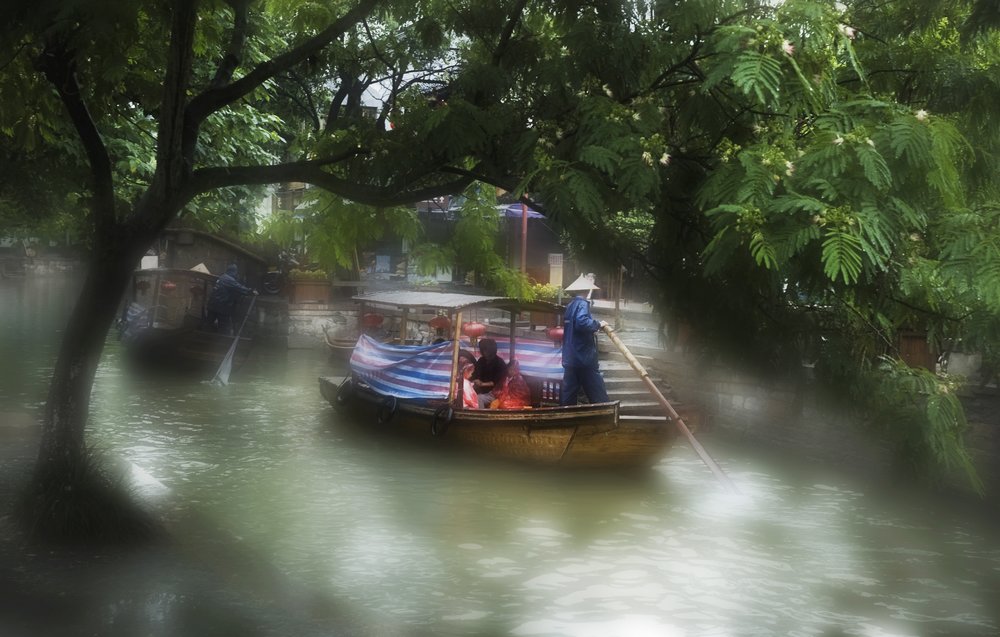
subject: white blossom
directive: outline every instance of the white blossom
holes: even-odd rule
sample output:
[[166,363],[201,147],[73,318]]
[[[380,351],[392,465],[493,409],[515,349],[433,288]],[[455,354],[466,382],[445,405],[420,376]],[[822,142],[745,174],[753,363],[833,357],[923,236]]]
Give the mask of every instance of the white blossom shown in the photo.
[[651,166],[653,165],[653,157],[651,153],[652,152],[646,151],[642,153],[642,158],[644,162]]
[[602,87],[604,92],[608,97],[613,98],[614,96],[613,92],[608,84],[606,84]]
[[794,163],[790,161],[785,162],[786,169],[785,173],[789,178],[793,175],[795,171],[795,167]]
[[671,161],[671,156],[667,153],[665,151],[659,160],[660,164],[664,166],[669,166],[669,165]]
[[838,32],[845,37],[852,40],[857,36],[857,30],[845,24],[839,24],[837,27]]
[[782,49],[785,54],[789,56],[794,55],[795,49],[794,45],[787,39],[782,42]]
[[836,145],[840,145],[844,143],[844,138],[838,134],[834,140],[832,142]]
[[916,120],[917,119],[920,121],[924,121],[928,118],[929,114],[927,110],[921,109],[915,113]]

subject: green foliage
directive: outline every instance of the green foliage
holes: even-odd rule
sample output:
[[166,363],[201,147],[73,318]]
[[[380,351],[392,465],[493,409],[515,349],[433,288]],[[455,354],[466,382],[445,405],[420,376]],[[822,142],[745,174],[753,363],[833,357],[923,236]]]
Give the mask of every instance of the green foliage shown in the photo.
[[270,239],[282,247],[302,246],[311,261],[328,270],[338,267],[355,270],[358,252],[387,236],[412,240],[421,234],[421,227],[413,209],[408,207],[381,208],[354,203],[320,189],[310,189],[307,193],[304,205],[294,212],[279,210],[263,220],[258,231],[259,237]]
[[753,51],[745,51],[739,57],[732,71],[730,77],[735,86],[745,94],[754,96],[761,105],[770,105],[777,100],[782,77],[780,63],[773,57]]
[[445,244],[423,243],[415,246],[412,255],[421,274],[428,275],[441,270],[457,267],[478,273],[482,285],[499,294],[530,300],[535,299],[535,291],[531,282],[525,275],[510,268],[497,250],[497,239],[501,218],[496,206],[495,188],[476,182],[465,191],[465,201],[457,212],[453,234]]
[[539,300],[543,300],[555,303],[559,302],[560,298],[563,293],[561,286],[549,284],[534,284],[532,287],[532,298]]
[[[281,244],[303,240],[311,256],[326,267],[355,265],[356,250],[391,233],[413,242],[421,270],[454,265],[474,271],[490,288],[529,299],[539,294],[524,276],[505,267],[494,246],[498,224],[493,185],[544,202],[547,220],[572,239],[574,253],[611,265],[633,259],[656,280],[661,312],[695,319],[707,339],[771,368],[800,364],[804,355],[846,386],[885,382],[923,407],[911,413],[919,424],[906,430],[927,443],[921,458],[961,467],[960,421],[947,398],[894,368],[872,363],[894,354],[894,331],[904,326],[928,330],[935,338],[987,346],[1000,321],[1000,230],[996,176],[1000,163],[1000,41],[982,3],[904,3],[705,0],[639,5],[599,0],[595,3],[380,2],[327,44],[282,66],[283,54],[311,41],[354,4],[285,0],[250,3],[245,45],[235,58],[227,56],[237,3],[197,3],[189,58],[191,76],[180,91],[192,104],[212,83],[233,87],[221,60],[233,61],[232,80],[254,83],[236,99],[213,105],[191,138],[170,135],[168,123],[193,122],[165,101],[171,4],[84,1],[14,2],[16,18],[0,26],[0,136],[3,166],[38,166],[60,195],[46,198],[38,219],[116,243],[96,231],[148,233],[185,213],[216,227],[234,227],[250,215],[257,186],[272,181],[310,180],[331,192],[313,191],[296,218],[281,211],[263,229]],[[426,243],[409,199],[452,192],[478,180],[456,222],[454,240],[445,246]],[[98,138],[79,135],[40,64],[61,51],[67,55]],[[0,215],[24,226],[34,219],[12,179],[0,183]],[[96,145],[109,156],[114,210],[106,213],[92,171]],[[383,101],[372,118],[361,98],[378,83]],[[192,174],[217,179],[195,193]]]
[[294,281],[325,281],[329,280],[329,274],[323,270],[308,270],[293,268],[288,273],[289,280]]
[[901,460],[909,464],[912,471],[930,472],[931,481],[942,483],[957,476],[968,482],[978,493],[983,494],[983,486],[963,443],[963,435],[967,425],[961,403],[956,393],[957,385],[926,370],[912,368],[897,360],[886,358],[868,372],[866,379],[878,398],[862,397],[863,403],[872,407],[870,423],[881,429],[896,442],[897,448],[902,449]]

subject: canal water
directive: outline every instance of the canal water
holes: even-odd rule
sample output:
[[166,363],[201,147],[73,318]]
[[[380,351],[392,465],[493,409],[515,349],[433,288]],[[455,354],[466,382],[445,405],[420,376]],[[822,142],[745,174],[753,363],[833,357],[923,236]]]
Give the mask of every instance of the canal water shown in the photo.
[[[127,459],[174,492],[177,502],[297,586],[345,607],[357,625],[381,625],[380,634],[616,637],[728,635],[994,635],[1000,633],[1000,526],[988,516],[903,489],[887,489],[855,481],[849,469],[834,473],[708,437],[702,439],[741,491],[729,495],[689,448],[680,443],[655,468],[637,473],[561,474],[420,449],[372,432],[375,422],[350,422],[334,412],[318,393],[317,376],[343,374],[343,367],[320,350],[262,351],[221,388],[197,380],[152,378],[132,373],[121,365],[118,345],[111,337],[97,377],[89,439],[103,449]],[[0,411],[32,408],[42,399],[72,288],[56,279],[33,282],[0,281]]]

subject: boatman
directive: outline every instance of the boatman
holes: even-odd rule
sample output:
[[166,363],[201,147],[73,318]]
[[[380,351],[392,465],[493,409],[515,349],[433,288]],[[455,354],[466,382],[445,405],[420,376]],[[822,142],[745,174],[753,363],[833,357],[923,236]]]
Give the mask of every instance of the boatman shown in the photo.
[[599,368],[596,333],[608,323],[592,318],[590,307],[590,300],[593,290],[601,289],[594,284],[594,274],[584,274],[565,289],[576,294],[565,309],[563,325],[562,362],[564,373],[561,389],[560,405],[576,405],[578,392],[582,388],[590,403],[610,402]]
[[238,269],[236,263],[230,263],[227,268],[226,272],[218,278],[210,294],[207,306],[207,321],[210,328],[227,335],[232,335],[232,315],[238,303],[244,295],[257,295],[257,291],[242,284],[237,280]]

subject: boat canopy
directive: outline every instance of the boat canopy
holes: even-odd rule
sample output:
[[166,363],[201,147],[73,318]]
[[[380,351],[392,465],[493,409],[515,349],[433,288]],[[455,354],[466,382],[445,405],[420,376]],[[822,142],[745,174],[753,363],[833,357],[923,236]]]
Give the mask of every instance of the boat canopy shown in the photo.
[[564,306],[544,301],[522,301],[516,298],[499,296],[484,296],[459,293],[401,290],[403,291],[392,291],[376,292],[354,296],[353,300],[366,304],[389,306],[400,310],[424,308],[454,312],[469,308],[490,307],[511,312],[532,311],[561,314]]
[[[452,341],[421,346],[385,344],[365,335],[361,335],[350,360],[350,367],[353,373],[364,380],[378,393],[404,398],[444,399],[448,397],[452,373]],[[550,341],[518,339],[516,356],[523,376],[541,381],[561,381],[563,374],[561,362],[561,348]],[[497,355],[505,361],[510,362],[510,341],[501,337],[496,339],[498,348]],[[459,344],[464,349],[471,349],[470,341],[463,339]]]

